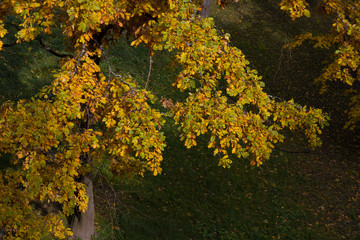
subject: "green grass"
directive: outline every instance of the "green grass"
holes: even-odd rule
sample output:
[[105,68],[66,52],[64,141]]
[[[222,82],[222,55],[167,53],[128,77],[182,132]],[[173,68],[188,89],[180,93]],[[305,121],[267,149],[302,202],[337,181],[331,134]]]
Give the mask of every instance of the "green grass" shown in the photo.
[[35,95],[38,91],[46,85],[50,84],[53,79],[52,75],[54,70],[58,69],[58,64],[57,62],[59,59],[41,49],[38,43],[34,42],[30,43],[23,43],[5,49],[1,51],[0,60],[1,61],[0,68],[0,102],[7,100],[11,100],[15,101],[21,99],[28,99]]
[[[141,87],[144,87],[148,77],[149,69],[149,50],[142,45],[135,48],[130,46],[130,40],[123,38],[116,42],[115,44],[111,45],[108,51],[109,61],[115,68],[114,70],[123,74],[130,74],[139,83]],[[152,91],[158,97],[162,96],[167,98],[178,99],[184,98],[186,95],[178,91],[174,88],[172,86],[173,81],[179,71],[180,71],[179,66],[174,65],[174,52],[170,53],[165,50],[156,53],[152,58],[153,61],[151,74],[148,85],[148,90]],[[107,64],[104,60],[102,67],[106,73],[107,71]]]

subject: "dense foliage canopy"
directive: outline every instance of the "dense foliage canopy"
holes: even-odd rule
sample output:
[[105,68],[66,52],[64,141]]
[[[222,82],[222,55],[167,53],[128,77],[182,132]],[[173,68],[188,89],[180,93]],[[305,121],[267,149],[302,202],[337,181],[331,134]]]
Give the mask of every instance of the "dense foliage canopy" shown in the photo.
[[[284,101],[263,92],[264,84],[255,70],[251,69],[242,51],[230,45],[229,35],[222,35],[218,33],[211,18],[200,18],[197,13],[201,6],[201,1],[175,0],[151,0],[147,1],[125,0],[30,0],[2,0],[0,7],[0,48],[10,46],[9,27],[17,25],[16,38],[18,44],[28,41],[40,41],[46,50],[59,57],[59,70],[54,71],[54,79],[50,86],[46,87],[32,99],[5,103],[1,106],[0,129],[0,152],[13,154],[13,168],[0,173],[0,229],[5,239],[38,239],[46,234],[62,239],[71,233],[64,220],[65,216],[72,215],[76,209],[84,213],[88,205],[86,186],[82,180],[85,176],[91,178],[91,173],[102,161],[109,161],[109,168],[116,173],[132,172],[141,174],[146,170],[152,171],[155,175],[161,172],[162,151],[165,146],[165,138],[161,128],[167,118],[174,118],[185,145],[189,148],[197,145],[197,136],[202,135],[208,136],[208,146],[219,159],[219,166],[229,167],[236,158],[249,158],[251,165],[259,165],[269,158],[275,143],[284,140],[282,129],[301,129],[313,148],[321,143],[318,137],[327,118],[320,110],[296,104],[293,100]],[[135,79],[126,73],[116,72],[108,60],[105,48],[126,34],[132,39],[132,45],[144,44],[149,48],[151,56],[160,50],[174,51],[176,60],[181,69],[173,84],[177,90],[188,93],[186,99],[163,99],[163,104],[168,111],[164,113],[153,106],[158,100],[140,79]],[[60,53],[48,48],[42,39],[58,30],[63,34],[66,53]],[[283,1],[282,8],[290,11],[293,18],[307,13],[305,1]],[[350,41],[339,53],[348,66],[355,66],[359,60]],[[349,71],[341,68],[343,75],[338,77],[349,83],[355,81]],[[50,210],[44,213],[39,210],[39,205],[55,206],[57,210]],[[351,22],[356,13],[349,15]],[[106,68],[102,69],[99,64],[103,62]],[[218,1],[222,6],[226,1]],[[355,59],[353,64],[347,59]]]

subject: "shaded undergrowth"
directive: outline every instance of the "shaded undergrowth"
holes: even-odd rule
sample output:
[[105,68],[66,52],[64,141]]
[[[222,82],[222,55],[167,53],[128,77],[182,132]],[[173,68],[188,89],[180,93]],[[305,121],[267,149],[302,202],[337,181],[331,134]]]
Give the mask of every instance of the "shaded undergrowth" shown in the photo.
[[103,223],[100,229],[103,239],[327,239],[332,233],[328,232],[313,219],[308,209],[302,207],[299,201],[302,195],[298,190],[306,180],[306,176],[290,170],[290,162],[297,158],[285,156],[279,152],[275,152],[272,159],[260,167],[251,167],[246,160],[235,162],[230,169],[223,169],[217,165],[217,160],[209,152],[205,144],[189,150],[179,144],[174,131],[168,130],[165,132],[172,137],[168,138],[168,146],[164,154],[163,171],[162,175],[154,177],[149,175],[142,178],[121,178],[116,181],[115,188],[111,189],[106,183],[106,179],[101,178],[98,190],[101,194],[95,194],[101,196],[107,195],[108,199],[101,197],[97,199],[99,206],[116,205],[116,213],[105,219],[99,219]]
[[[250,166],[247,160],[237,160],[229,170],[217,166],[217,161],[207,149],[205,141],[200,141],[199,147],[188,150],[180,144],[175,127],[169,123],[165,130],[168,146],[164,154],[163,173],[159,176],[132,177],[116,179],[106,174],[99,179],[97,204],[106,217],[99,217],[99,239],[360,239],[359,230],[359,185],[358,140],[354,132],[342,129],[347,117],[344,113],[347,103],[347,98],[343,90],[347,88],[337,83],[330,85],[329,92],[319,95],[320,86],[314,85],[314,79],[319,76],[331,55],[331,51],[313,49],[309,43],[292,50],[284,49],[283,45],[290,42],[298,34],[306,32],[321,33],[329,30],[329,20],[320,15],[315,14],[309,19],[305,18],[292,22],[286,14],[280,11],[276,1],[251,0],[232,4],[225,11],[214,8],[213,13],[217,27],[231,34],[232,43],[242,49],[253,67],[258,70],[266,84],[266,92],[288,100],[292,98],[300,104],[322,108],[331,115],[331,126],[325,130],[322,138],[324,142],[323,147],[309,153],[299,137],[294,132],[288,142],[277,148],[269,161],[259,168]],[[155,59],[151,85],[157,95],[171,96],[174,91],[165,87],[175,75],[169,55],[163,52]],[[129,54],[127,58],[146,64],[146,49],[132,50],[123,41],[122,50],[123,54]],[[140,69],[130,62],[125,62],[123,69],[145,77],[147,73],[147,68]],[[106,184],[110,179],[116,183],[114,189]],[[108,214],[105,206],[111,207],[112,211]]]

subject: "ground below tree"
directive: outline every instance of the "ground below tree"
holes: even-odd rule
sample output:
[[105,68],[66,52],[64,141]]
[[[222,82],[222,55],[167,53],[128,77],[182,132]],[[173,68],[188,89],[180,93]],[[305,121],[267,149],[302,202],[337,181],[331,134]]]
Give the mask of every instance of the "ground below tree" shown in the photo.
[[[290,42],[295,35],[308,31],[326,32],[329,28],[328,20],[319,15],[314,14],[311,19],[303,18],[294,22],[284,13],[280,11],[275,1],[254,0],[231,4],[225,11],[214,8],[212,14],[215,18],[218,28],[230,33],[233,44],[243,50],[253,66],[264,78],[268,93],[288,100],[292,98],[300,104],[322,108],[331,116],[330,126],[325,129],[322,136],[323,146],[309,152],[301,137],[293,134],[288,142],[278,146],[269,162],[258,168],[251,168],[246,160],[238,162],[230,169],[220,169],[205,145],[189,151],[182,147],[176,139],[176,130],[166,129],[169,145],[164,156],[163,175],[156,177],[147,176],[143,179],[133,178],[118,180],[113,188],[108,185],[106,177],[99,178],[97,200],[98,208],[109,213],[110,218],[99,220],[104,230],[102,236],[124,239],[360,239],[360,182],[359,135],[355,132],[343,128],[347,118],[344,111],[349,101],[344,93],[346,86],[334,82],[326,93],[319,94],[319,86],[314,84],[314,80],[320,73],[330,55],[329,51],[315,49],[306,44],[294,50],[282,49],[283,45]],[[155,60],[154,74],[162,74],[169,71],[165,60],[159,58]],[[112,212],[107,210],[106,206],[111,207]],[[144,61],[140,55],[137,60]]]

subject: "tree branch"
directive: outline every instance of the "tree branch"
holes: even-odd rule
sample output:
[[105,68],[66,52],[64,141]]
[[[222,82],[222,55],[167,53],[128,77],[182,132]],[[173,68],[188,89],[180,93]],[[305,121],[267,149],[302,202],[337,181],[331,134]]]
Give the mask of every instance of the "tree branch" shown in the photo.
[[49,47],[45,44],[41,38],[42,37],[37,37],[36,39],[45,50],[46,51],[54,55],[55,56],[63,58],[64,57],[73,57],[73,55],[71,54],[67,54],[59,53]]
[[307,154],[325,154],[322,152],[312,151],[310,150],[296,151],[283,149],[278,147],[274,146],[274,148],[282,152],[291,153],[298,154],[302,153]]
[[83,55],[85,54],[86,50],[86,44],[83,44],[82,51],[80,52],[78,57],[77,58],[75,69],[74,68],[73,75],[72,74],[71,78],[75,76],[77,74],[78,70],[78,66]]
[[11,47],[17,44],[15,41],[14,43],[8,44],[3,44],[3,47]]
[[145,86],[145,88],[146,90],[150,79],[152,68],[152,64],[153,62],[151,53],[150,52],[149,63],[149,70],[146,83]]

